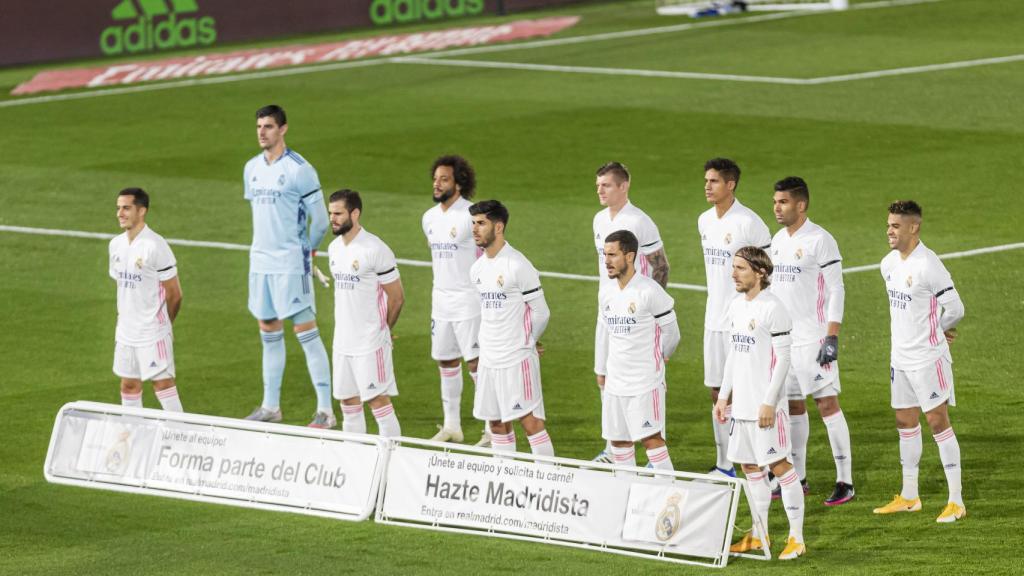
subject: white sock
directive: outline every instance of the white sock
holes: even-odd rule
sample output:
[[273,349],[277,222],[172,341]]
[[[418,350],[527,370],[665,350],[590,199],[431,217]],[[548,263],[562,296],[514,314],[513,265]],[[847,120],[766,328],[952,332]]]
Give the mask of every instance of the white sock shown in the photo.
[[543,430],[533,435],[528,435],[528,438],[532,453],[536,455],[555,456],[552,442],[546,430]]
[[362,404],[350,405],[341,404],[341,410],[343,417],[343,425],[342,429],[344,432],[365,434],[367,430],[364,413],[364,409]]
[[492,449],[497,451],[514,452],[516,451],[516,438],[514,430],[506,434],[498,434],[491,431],[492,445]]
[[154,391],[164,411],[183,412],[183,408],[175,385],[162,390]]
[[932,436],[938,445],[940,458],[946,475],[949,491],[949,502],[954,502],[963,507],[961,472],[961,456],[958,442],[952,427]]
[[388,404],[371,410],[378,425],[379,436],[387,437],[397,437],[401,436],[401,428],[392,404]]
[[457,366],[452,368],[440,367],[441,383],[441,396],[444,418],[444,428],[455,431],[461,431],[461,400],[463,389],[463,378],[461,366]]
[[719,422],[714,414],[714,410],[712,409],[712,415],[713,429],[715,438],[717,455],[716,466],[723,470],[729,470],[733,469],[733,463],[728,459],[729,439],[729,431],[731,423],[731,405],[726,408],[726,422]]
[[903,473],[903,484],[901,495],[904,499],[913,500],[919,498],[918,487],[918,467],[922,452],[921,427],[919,425],[910,429],[898,429],[900,437],[900,456]]
[[[837,476],[837,482],[842,482],[853,485],[852,474],[852,453],[849,428],[843,412],[839,411],[834,414],[823,419],[827,432],[835,463]],[[802,475],[801,479],[807,477]]]
[[789,418],[791,438],[792,462],[797,474],[799,478],[806,478],[806,470],[807,448],[809,433],[809,419],[806,412],[799,415],[790,414]]
[[794,468],[779,477],[782,496],[783,506],[789,520],[790,528],[789,536],[793,538],[798,542],[803,542],[804,500],[804,496],[799,476]]
[[[487,421],[483,421],[483,436],[489,438],[491,434],[491,430]],[[475,388],[477,381],[478,373],[470,370],[469,374]]]
[[[766,533],[768,529],[768,513],[771,501],[771,489],[768,483],[766,473],[759,471],[759,472],[746,474],[746,478],[751,500],[750,504],[752,515],[756,521],[760,519]],[[763,542],[765,538],[761,538]]]
[[142,396],[142,391],[133,394],[122,392],[121,395],[121,402],[122,406],[131,407],[143,407]]
[[646,450],[647,457],[649,462],[655,469],[672,471],[673,469],[667,446],[660,446],[662,447]]
[[614,465],[636,467],[636,462],[635,451],[634,446],[624,447],[617,447],[613,445],[611,447],[611,453]]

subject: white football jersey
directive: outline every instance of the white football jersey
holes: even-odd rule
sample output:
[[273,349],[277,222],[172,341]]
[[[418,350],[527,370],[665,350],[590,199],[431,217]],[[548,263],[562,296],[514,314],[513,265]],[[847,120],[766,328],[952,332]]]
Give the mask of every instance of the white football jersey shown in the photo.
[[426,211],[422,218],[422,228],[431,250],[433,273],[433,282],[431,319],[451,322],[472,319],[480,315],[479,297],[470,280],[470,268],[482,252],[475,244],[472,235],[472,218],[467,210],[473,203],[460,197],[445,212],[439,204]]
[[953,281],[945,266],[932,250],[928,249],[922,241],[905,261],[898,252],[893,250],[882,260],[880,270],[885,282],[890,304],[891,326],[891,363],[894,368],[902,370],[915,370],[932,364],[942,356],[952,361],[948,345],[940,325],[941,306],[938,300],[941,296],[955,292]]
[[124,232],[111,240],[109,244],[109,274],[116,281],[118,318],[115,338],[118,343],[137,346],[154,343],[172,332],[171,322],[167,312],[164,289],[161,282],[174,278],[177,274],[175,258],[169,246],[163,237],[144,226],[134,240],[129,242],[128,233]]
[[[765,403],[765,395],[769,390],[776,362],[776,358],[772,340],[776,336],[788,336],[792,329],[791,320],[782,302],[771,292],[762,290],[751,302],[742,293],[734,297],[727,310],[730,321],[730,345],[725,367],[724,386],[731,382],[732,388],[732,413],[734,418],[740,420],[757,420],[760,406]],[[776,400],[774,405],[787,400],[784,392]]]
[[715,206],[702,213],[698,220],[698,231],[700,235],[705,264],[707,289],[708,293],[705,314],[705,329],[713,331],[728,331],[730,327],[727,315],[727,305],[736,293],[732,276],[733,257],[740,248],[747,246],[754,246],[767,250],[771,242],[771,236],[767,227],[756,213],[742,205],[737,198],[722,218],[718,218]]
[[840,297],[832,297],[831,289],[844,290],[841,257],[836,241],[827,231],[807,219],[792,237],[785,228],[777,232],[772,240],[770,253],[774,268],[769,289],[783,302],[793,321],[793,345],[819,343],[827,334],[828,322],[842,323],[844,300]]
[[334,281],[335,307],[335,328],[333,346],[336,353],[351,356],[371,354],[392,340],[387,323],[387,298],[382,286],[395,281],[400,277],[393,252],[382,240],[367,230],[362,228],[347,246],[340,235],[331,242],[328,249],[331,273]]
[[635,396],[643,394],[657,387],[665,381],[665,363],[661,348],[661,323],[675,322],[674,301],[657,282],[636,273],[625,288],[620,288],[617,280],[602,286],[599,293],[600,314],[607,330],[609,341],[605,390],[618,396]]
[[543,295],[538,272],[522,253],[507,243],[492,259],[485,254],[478,259],[471,268],[471,279],[479,294],[481,313],[481,322],[479,335],[480,365],[490,368],[500,368],[514,365],[533,353],[536,343],[532,335],[531,311],[528,302]]
[[593,220],[594,241],[598,259],[598,275],[601,287],[616,282],[608,278],[604,260],[604,250],[605,238],[612,233],[619,230],[626,230],[631,232],[637,237],[639,244],[639,252],[635,264],[637,272],[644,276],[650,277],[652,271],[645,255],[651,254],[663,248],[663,244],[658,228],[650,217],[640,209],[627,202],[614,218],[611,217],[610,208],[606,208],[597,213]]

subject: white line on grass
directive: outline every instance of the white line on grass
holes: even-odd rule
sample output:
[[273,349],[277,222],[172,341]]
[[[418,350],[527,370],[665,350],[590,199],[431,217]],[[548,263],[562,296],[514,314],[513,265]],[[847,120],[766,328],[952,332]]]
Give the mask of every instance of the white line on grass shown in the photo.
[[[1,108],[120,95],[198,86],[212,85],[323,72],[377,65],[401,61],[403,57],[396,57],[303,66],[228,75],[110,88],[106,88],[61,94],[0,100]],[[573,44],[643,36],[714,27],[725,27],[827,13],[818,11],[801,11],[768,14],[748,17],[734,18],[623,31],[552,39],[528,42],[502,44],[424,53],[424,57],[440,57]],[[937,2],[942,0],[889,0],[867,4],[853,5],[851,9],[869,9]],[[702,79],[699,75],[693,79]]]
[[807,80],[806,84],[823,84],[870,79],[893,76],[897,76],[966,68],[1024,61],[1024,54],[1016,54],[1007,56],[995,57],[925,65],[916,66],[841,75],[812,78]]
[[[7,232],[49,236],[70,237],[111,240],[116,234],[16,226],[0,225],[0,232]],[[1024,242],[1020,242],[942,254],[938,255],[940,259],[953,259],[1011,250],[1024,249]],[[250,247],[243,244],[168,238],[167,243],[174,245],[240,251],[248,251]],[[596,276],[540,271],[541,276],[553,278],[594,282],[600,280]],[[677,289],[706,292],[706,286],[681,283],[669,283],[668,287]],[[878,270],[880,264],[870,264],[843,269],[844,274]],[[396,259],[398,264],[420,267],[432,267],[431,262],[407,259]],[[320,257],[327,257],[326,253],[320,253]]]

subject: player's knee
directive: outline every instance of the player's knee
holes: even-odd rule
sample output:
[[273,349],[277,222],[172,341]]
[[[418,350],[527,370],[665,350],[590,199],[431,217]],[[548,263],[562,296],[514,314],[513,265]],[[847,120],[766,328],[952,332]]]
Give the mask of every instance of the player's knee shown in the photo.
[[[789,400],[789,411],[791,416],[797,416],[805,414],[807,409],[805,401],[799,400]],[[819,406],[820,409],[820,403]]]
[[926,418],[932,433],[937,434],[951,427],[951,423],[949,417],[945,404],[944,404],[926,413]]
[[454,359],[452,360],[439,360],[438,363],[440,367],[445,368],[454,368],[459,367],[460,363],[460,359]]
[[819,413],[823,418],[831,416],[839,412],[840,408],[837,396],[828,396],[830,397],[819,398],[815,400]]
[[135,394],[140,393],[142,389],[142,385],[141,380],[133,379],[121,379],[121,392],[128,394]]
[[760,473],[761,468],[754,464],[742,464],[741,467],[745,475]]
[[642,439],[642,444],[646,450],[656,449],[661,447],[666,446],[666,442],[662,437],[660,433],[649,436],[649,437]]
[[473,373],[477,372],[478,368],[478,358],[474,358],[474,359],[466,361],[466,365],[469,371]]
[[153,383],[153,387],[155,391],[159,391],[174,387],[175,386],[175,382],[174,378],[166,378],[168,379],[154,380]]
[[776,477],[780,477],[789,472],[793,467],[791,463],[787,460],[784,459],[770,464],[769,468]]

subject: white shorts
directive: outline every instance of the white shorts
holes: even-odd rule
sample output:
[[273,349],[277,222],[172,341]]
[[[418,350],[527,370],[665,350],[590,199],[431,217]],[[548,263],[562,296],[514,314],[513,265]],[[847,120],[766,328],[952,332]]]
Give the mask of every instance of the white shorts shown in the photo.
[[595,329],[594,360],[594,374],[601,376],[605,376],[609,345],[609,338],[606,325],[599,314]]
[[113,373],[121,378],[153,381],[171,379],[175,377],[175,367],[173,349],[173,335],[169,334],[151,344],[136,346],[115,342],[115,349],[113,367]]
[[712,331],[705,329],[703,345],[704,361],[704,385],[711,388],[720,388],[723,382],[725,365],[730,345],[729,331]]
[[953,377],[950,360],[944,357],[938,359],[931,365],[920,369],[907,371],[890,368],[891,391],[891,406],[895,409],[918,407],[923,411],[928,412],[946,402],[951,406],[955,406],[955,397],[953,389]]
[[477,420],[509,422],[531,414],[541,420],[545,419],[541,382],[539,358],[535,352],[513,366],[498,368],[491,368],[480,364],[475,392],[473,415]]
[[811,394],[815,399],[838,395],[840,388],[838,360],[823,366],[817,363],[817,357],[820,350],[820,344],[811,344],[791,346],[791,362],[786,381],[786,391],[789,399],[800,400]]
[[643,394],[632,396],[622,396],[604,392],[602,406],[602,437],[607,440],[636,442],[663,432],[665,420],[665,405],[666,387],[663,383]]
[[752,464],[761,467],[777,462],[784,459],[790,460],[791,447],[788,436],[789,432],[789,422],[788,411],[780,408],[776,412],[775,424],[769,428],[760,428],[757,421],[747,420],[733,420],[730,427],[730,436],[728,454],[729,460],[742,464]]
[[398,396],[398,391],[393,368],[391,344],[389,342],[373,353],[362,355],[353,355],[333,354],[333,395],[335,399],[342,400],[358,396],[363,403],[381,395]]
[[470,319],[458,321],[431,320],[431,355],[434,360],[439,361],[455,360],[461,358],[467,361],[476,359],[479,355],[478,335],[480,326],[481,317],[479,316]]

